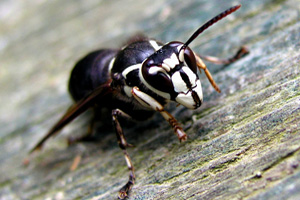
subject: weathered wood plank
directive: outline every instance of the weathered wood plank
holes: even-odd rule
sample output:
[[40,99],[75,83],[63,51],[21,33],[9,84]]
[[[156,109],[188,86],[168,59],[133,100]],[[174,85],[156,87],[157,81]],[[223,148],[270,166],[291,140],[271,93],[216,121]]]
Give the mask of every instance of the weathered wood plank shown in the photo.
[[[221,95],[215,92],[204,76],[202,76],[205,102],[199,110],[193,111],[171,105],[169,109],[184,126],[189,137],[188,141],[180,144],[166,123],[157,115],[153,120],[139,124],[133,124],[125,129],[128,142],[136,146],[129,151],[136,169],[137,181],[129,199],[300,199],[299,142],[300,100],[300,64],[300,5],[298,0],[273,1],[267,0],[255,0],[251,1],[240,1],[243,5],[241,10],[208,30],[190,46],[199,53],[225,57],[229,56],[237,50],[240,45],[246,44],[252,52],[240,61],[226,67],[207,64],[221,89]],[[152,37],[163,41],[180,40],[185,41],[196,28],[210,18],[232,5],[237,1],[165,1],[90,1],[59,1],[4,2],[0,3],[0,58],[1,62],[0,75],[0,116],[0,199],[114,199],[118,190],[127,181],[127,168],[122,154],[118,147],[113,129],[100,127],[97,130],[103,139],[94,143],[81,143],[66,148],[65,136],[85,132],[88,116],[82,117],[63,130],[63,135],[49,141],[43,151],[31,156],[29,166],[23,166],[23,159],[27,157],[27,153],[59,117],[71,102],[65,90],[69,72],[76,60],[88,52],[101,47],[118,47],[131,35],[138,32],[143,32]],[[76,156],[80,156],[81,160],[76,170],[69,170]]]

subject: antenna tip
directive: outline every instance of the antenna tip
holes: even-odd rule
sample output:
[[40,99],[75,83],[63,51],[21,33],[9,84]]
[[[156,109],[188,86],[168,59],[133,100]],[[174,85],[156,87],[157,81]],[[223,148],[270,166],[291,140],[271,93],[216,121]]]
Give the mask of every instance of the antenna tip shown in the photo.
[[239,4],[237,5],[232,7],[225,11],[224,11],[223,15],[224,13],[225,15],[226,16],[234,12],[240,8],[241,6],[241,4]]
[[243,5],[239,4],[233,7],[235,11],[236,10],[238,9]]

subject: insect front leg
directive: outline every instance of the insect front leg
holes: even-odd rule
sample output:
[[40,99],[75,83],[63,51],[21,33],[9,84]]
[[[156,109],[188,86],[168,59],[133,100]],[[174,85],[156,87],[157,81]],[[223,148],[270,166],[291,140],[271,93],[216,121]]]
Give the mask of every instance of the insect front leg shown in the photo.
[[174,130],[175,133],[180,141],[184,141],[187,139],[187,135],[186,134],[183,130],[182,128],[177,121],[170,113],[163,109],[165,108],[156,100],[152,97],[145,93],[141,91],[140,91],[138,87],[132,87],[134,88],[130,91],[133,95],[141,104],[151,108],[154,110],[158,111],[164,117],[166,121],[168,121],[171,126]]
[[122,150],[124,154],[127,165],[130,172],[129,175],[129,179],[127,183],[119,190],[119,199],[124,199],[128,197],[128,194],[132,187],[135,181],[135,177],[134,168],[132,164],[132,162],[128,153],[126,149],[126,147],[130,147],[133,145],[128,144],[125,138],[124,133],[118,120],[118,117],[122,116],[123,117],[127,118],[131,118],[131,117],[119,109],[114,109],[112,112],[112,118],[116,133],[119,146]]

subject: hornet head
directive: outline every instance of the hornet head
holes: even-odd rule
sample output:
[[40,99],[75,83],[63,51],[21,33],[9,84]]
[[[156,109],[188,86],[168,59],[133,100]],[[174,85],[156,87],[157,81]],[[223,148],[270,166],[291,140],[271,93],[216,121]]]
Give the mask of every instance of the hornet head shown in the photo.
[[175,101],[190,109],[196,109],[202,104],[203,98],[201,84],[197,74],[198,68],[194,52],[187,46],[201,33],[216,22],[240,8],[240,4],[231,8],[225,11],[213,18],[196,30],[192,36],[184,43],[174,41],[166,44],[159,49],[145,60],[140,71],[140,77],[144,84],[151,90],[157,94],[167,99]]
[[152,55],[145,60],[142,65],[141,74],[147,87],[159,95],[167,99],[175,101],[189,108],[194,109],[198,108],[202,102],[202,90],[200,81],[197,74],[197,69],[196,60],[193,51],[188,47],[183,50],[180,50],[184,44],[180,42],[171,42],[165,45]]

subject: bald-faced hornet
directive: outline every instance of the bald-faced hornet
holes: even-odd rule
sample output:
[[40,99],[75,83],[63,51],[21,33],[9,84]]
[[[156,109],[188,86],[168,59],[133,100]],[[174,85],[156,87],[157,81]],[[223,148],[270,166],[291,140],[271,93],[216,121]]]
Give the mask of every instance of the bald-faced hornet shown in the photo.
[[226,10],[210,20],[198,29],[194,33],[185,43],[175,41],[165,44],[143,37],[131,42],[120,50],[104,49],[98,50],[90,53],[79,61],[75,66],[71,74],[69,84],[69,90],[76,103],[68,109],[62,117],[32,150],[33,151],[40,149],[46,140],[55,134],[66,125],[89,108],[95,108],[96,105],[110,109],[119,145],[124,153],[128,168],[130,173],[128,182],[120,189],[119,194],[120,200],[126,198],[135,181],[134,167],[128,154],[126,148],[130,146],[125,139],[124,134],[118,119],[120,117],[130,118],[136,120],[145,120],[158,111],[171,126],[181,142],[187,140],[187,135],[174,117],[163,108],[170,101],[176,102],[190,109],[195,109],[201,106],[203,99],[201,84],[197,72],[203,70],[211,84],[217,92],[221,92],[201,58],[214,63],[223,64],[230,64],[248,53],[247,49],[243,46],[231,59],[220,59],[215,57],[198,55],[189,48],[189,44],[201,33],[206,29],[218,21],[240,8],[240,4]]

